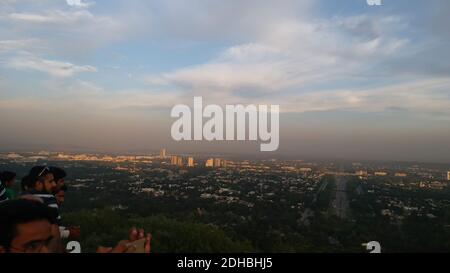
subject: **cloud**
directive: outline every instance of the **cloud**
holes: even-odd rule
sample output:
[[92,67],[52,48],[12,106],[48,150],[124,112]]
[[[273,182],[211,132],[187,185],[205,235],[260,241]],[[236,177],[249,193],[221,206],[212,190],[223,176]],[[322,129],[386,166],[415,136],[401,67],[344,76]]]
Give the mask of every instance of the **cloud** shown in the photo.
[[177,104],[182,103],[188,104],[191,103],[191,98],[180,98],[176,93],[162,94],[154,90],[148,89],[127,89],[119,90],[113,93],[94,83],[80,80],[76,80],[73,82],[64,82],[52,81],[45,84],[45,91],[42,91],[44,96],[32,96],[24,98],[6,98],[0,100],[0,109],[4,110],[23,111],[42,111],[54,113],[60,113],[69,111],[73,113],[107,113],[117,115],[127,115],[127,113],[131,113],[143,111],[150,111],[167,110]]
[[374,112],[383,112],[395,109],[400,109],[416,114],[424,114],[429,116],[433,114],[439,114],[449,120],[450,110],[450,102],[448,94],[450,87],[450,78],[435,78],[429,79],[410,81],[406,83],[394,84],[374,88],[360,89],[352,88],[341,90],[330,90],[286,97],[275,100],[274,103],[282,103],[284,112],[337,111]]
[[28,48],[35,46],[38,41],[35,39],[22,39],[20,40],[0,40],[0,53],[2,53],[20,50]]
[[[358,156],[365,151],[388,152],[386,158],[394,159],[400,154],[415,153],[435,160],[440,155],[448,159],[448,121],[450,114],[450,79],[448,41],[448,1],[392,1],[378,10],[349,2],[329,4],[327,0],[279,0],[276,4],[271,0],[229,0],[225,1],[183,0],[146,1],[140,0],[126,0],[96,1],[94,9],[91,0],[64,1],[4,0],[0,2],[0,90],[0,105],[2,124],[8,124],[0,139],[3,147],[9,147],[11,143],[47,143],[51,147],[58,143],[64,148],[74,143],[97,147],[110,143],[109,147],[147,147],[155,142],[154,133],[167,143],[171,121],[167,110],[179,103],[191,105],[194,94],[203,96],[205,103],[224,104],[280,104],[284,127],[289,127],[283,149],[304,154],[297,146],[310,146],[311,154],[340,155],[351,153]],[[39,71],[43,74],[31,77],[19,71]],[[81,80],[80,73],[90,73]],[[114,53],[124,57],[111,57]],[[140,82],[143,77],[148,85]]]
[[[226,98],[237,101],[251,97],[256,99],[275,97],[285,94],[312,92],[320,85],[337,81],[342,81],[367,74],[381,62],[391,62],[399,51],[407,52],[409,44],[407,39],[400,36],[397,31],[401,29],[403,21],[398,17],[387,17],[379,18],[375,16],[362,15],[309,21],[300,20],[281,20],[267,29],[265,34],[260,36],[256,42],[236,45],[230,47],[219,53],[216,57],[205,63],[177,69],[166,73],[149,75],[144,79],[152,85],[164,86],[191,94],[203,95],[222,100]],[[366,77],[369,82],[373,77]],[[368,33],[363,32],[367,27]]]
[[[202,95],[208,102],[221,105],[230,104],[278,104],[281,108],[281,112],[290,113],[324,112],[343,111],[349,111],[357,113],[382,113],[387,111],[400,110],[408,112],[412,115],[420,115],[435,119],[449,119],[450,115],[450,101],[448,93],[450,89],[450,77],[446,78],[431,78],[419,80],[412,80],[405,82],[370,88],[354,88],[317,90],[313,92],[297,93],[278,93],[273,96],[265,96],[247,97],[240,95],[209,92],[205,89],[205,93],[195,95]],[[178,103],[185,103],[190,104],[193,95],[189,93],[178,94]]]
[[23,13],[13,13],[8,16],[8,17],[13,20],[22,21],[26,21],[34,23],[39,23],[56,22],[58,18],[50,16],[46,16],[37,14]]
[[43,72],[56,77],[70,77],[76,74],[86,72],[97,72],[97,69],[95,67],[87,65],[83,66],[78,66],[71,63],[51,60],[42,59],[37,57],[30,54],[23,54],[19,56],[12,59],[7,62],[7,66],[19,70],[33,70]]
[[[422,44],[412,44],[403,31],[409,27],[409,20],[404,17],[391,15],[385,16],[363,14],[355,16],[337,16],[327,19],[307,20],[297,19],[282,20],[273,24],[254,42],[236,45],[227,48],[205,63],[181,68],[164,73],[147,75],[145,79],[150,85],[181,92],[183,100],[199,94],[212,103],[273,104],[281,104],[281,111],[296,113],[326,111],[352,111],[360,113],[390,111],[398,109],[430,118],[444,118],[450,114],[450,101],[447,93],[450,88],[450,73],[431,73],[431,71],[417,70],[417,55],[427,59],[433,56],[425,52]],[[410,60],[409,65],[397,65],[404,60]]]
[[89,3],[85,2],[82,0],[66,0],[67,4],[70,6],[85,8],[89,7],[89,6],[93,5],[93,3]]
[[[100,17],[96,16],[87,10],[66,11],[62,10],[50,10],[43,13],[36,13],[18,12],[8,14],[6,18],[14,22],[21,23],[46,24],[69,25],[78,26],[81,24],[106,23],[112,23],[113,19],[106,17]],[[40,25],[28,25],[28,27],[37,27]]]
[[51,55],[56,58],[75,59],[81,59],[91,55],[97,49],[121,40],[128,36],[132,29],[131,22],[134,20],[122,20],[120,16],[100,15],[92,12],[86,8],[81,9],[68,6],[46,5],[42,4],[45,8],[41,6],[24,9],[15,8],[5,9],[8,12],[0,12],[0,34],[4,40],[18,40],[33,39],[45,46],[45,51],[42,49],[31,48],[32,43],[29,50],[36,54],[42,54]]

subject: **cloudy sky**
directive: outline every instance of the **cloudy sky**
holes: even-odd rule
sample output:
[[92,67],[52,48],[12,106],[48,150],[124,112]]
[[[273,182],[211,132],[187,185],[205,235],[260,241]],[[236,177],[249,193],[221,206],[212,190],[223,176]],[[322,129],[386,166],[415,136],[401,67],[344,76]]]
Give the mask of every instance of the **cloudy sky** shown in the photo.
[[381,7],[369,7],[364,0],[329,1],[325,0],[144,0],[1,0],[0,8],[0,150],[31,149],[76,150],[111,152],[134,152],[156,150],[163,146],[175,152],[204,152],[255,153],[260,150],[258,143],[176,143],[171,140],[170,128],[174,120],[170,118],[170,108],[179,103],[192,104],[193,96],[202,96],[207,104],[279,104],[281,111],[281,139],[278,154],[300,157],[410,160],[450,162],[450,2],[446,0],[384,0]]

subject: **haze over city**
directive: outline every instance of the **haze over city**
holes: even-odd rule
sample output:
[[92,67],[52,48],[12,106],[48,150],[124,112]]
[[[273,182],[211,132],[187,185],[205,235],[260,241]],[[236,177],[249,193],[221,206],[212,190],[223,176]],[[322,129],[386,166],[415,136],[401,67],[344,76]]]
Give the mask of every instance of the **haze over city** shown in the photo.
[[192,105],[193,96],[202,96],[208,104],[280,104],[280,148],[274,155],[309,157],[450,162],[450,54],[448,48],[450,41],[450,2],[442,0],[428,1],[385,0],[382,7],[368,6],[365,0],[339,1],[309,0],[261,1],[138,1],[8,0],[0,2],[0,150],[47,150],[118,152],[158,151],[162,146],[179,153],[259,153],[259,142],[174,142],[169,133],[174,119],[170,118],[170,108],[180,103]]

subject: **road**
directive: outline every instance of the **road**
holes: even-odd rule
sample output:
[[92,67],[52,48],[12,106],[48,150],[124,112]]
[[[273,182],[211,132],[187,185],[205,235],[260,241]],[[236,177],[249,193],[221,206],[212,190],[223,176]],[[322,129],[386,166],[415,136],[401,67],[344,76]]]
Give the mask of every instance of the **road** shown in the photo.
[[347,196],[346,188],[347,178],[345,177],[340,177],[336,176],[336,197],[334,201],[333,202],[333,206],[336,211],[337,216],[340,218],[344,219],[348,217],[349,211],[349,202]]
[[316,194],[315,194],[313,202],[315,202],[313,203],[317,202],[318,195],[328,186],[328,181],[324,181],[326,182],[323,182]]

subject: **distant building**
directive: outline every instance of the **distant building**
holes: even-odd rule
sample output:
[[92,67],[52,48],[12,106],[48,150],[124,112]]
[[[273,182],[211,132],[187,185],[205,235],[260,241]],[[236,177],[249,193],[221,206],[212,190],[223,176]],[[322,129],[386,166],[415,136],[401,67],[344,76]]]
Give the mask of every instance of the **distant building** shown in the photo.
[[407,177],[407,174],[402,172],[397,172],[396,174],[395,172],[395,177]]
[[193,157],[189,157],[188,160],[188,167],[194,167],[194,158]]
[[220,167],[221,167],[221,164],[222,160],[218,158],[215,158],[214,161],[214,167],[217,167],[215,168]]
[[387,173],[385,172],[375,172],[374,175],[377,176],[387,176]]
[[173,155],[171,157],[171,165],[177,165],[178,161],[178,157]]
[[290,172],[295,171],[297,170],[295,167],[291,166],[285,166],[280,168],[285,171],[292,171]]
[[448,171],[447,174],[447,180],[450,181],[450,171]]
[[431,189],[442,190],[445,188],[445,184],[438,181],[434,181],[430,183],[430,187]]
[[10,159],[19,159],[24,157],[16,153],[11,153],[7,155],[7,158]]
[[179,166],[183,166],[183,158],[181,157],[177,157],[177,164],[175,165]]
[[360,170],[358,171],[357,172],[356,170],[355,175],[360,176],[367,176],[368,172],[367,174],[367,171]]
[[393,214],[391,210],[387,209],[383,209],[381,212],[382,215],[385,216],[392,216],[392,214]]
[[205,164],[205,167],[214,167],[214,159],[210,158],[212,159],[208,159]]
[[161,149],[160,152],[160,158],[162,159],[166,158],[166,149]]

